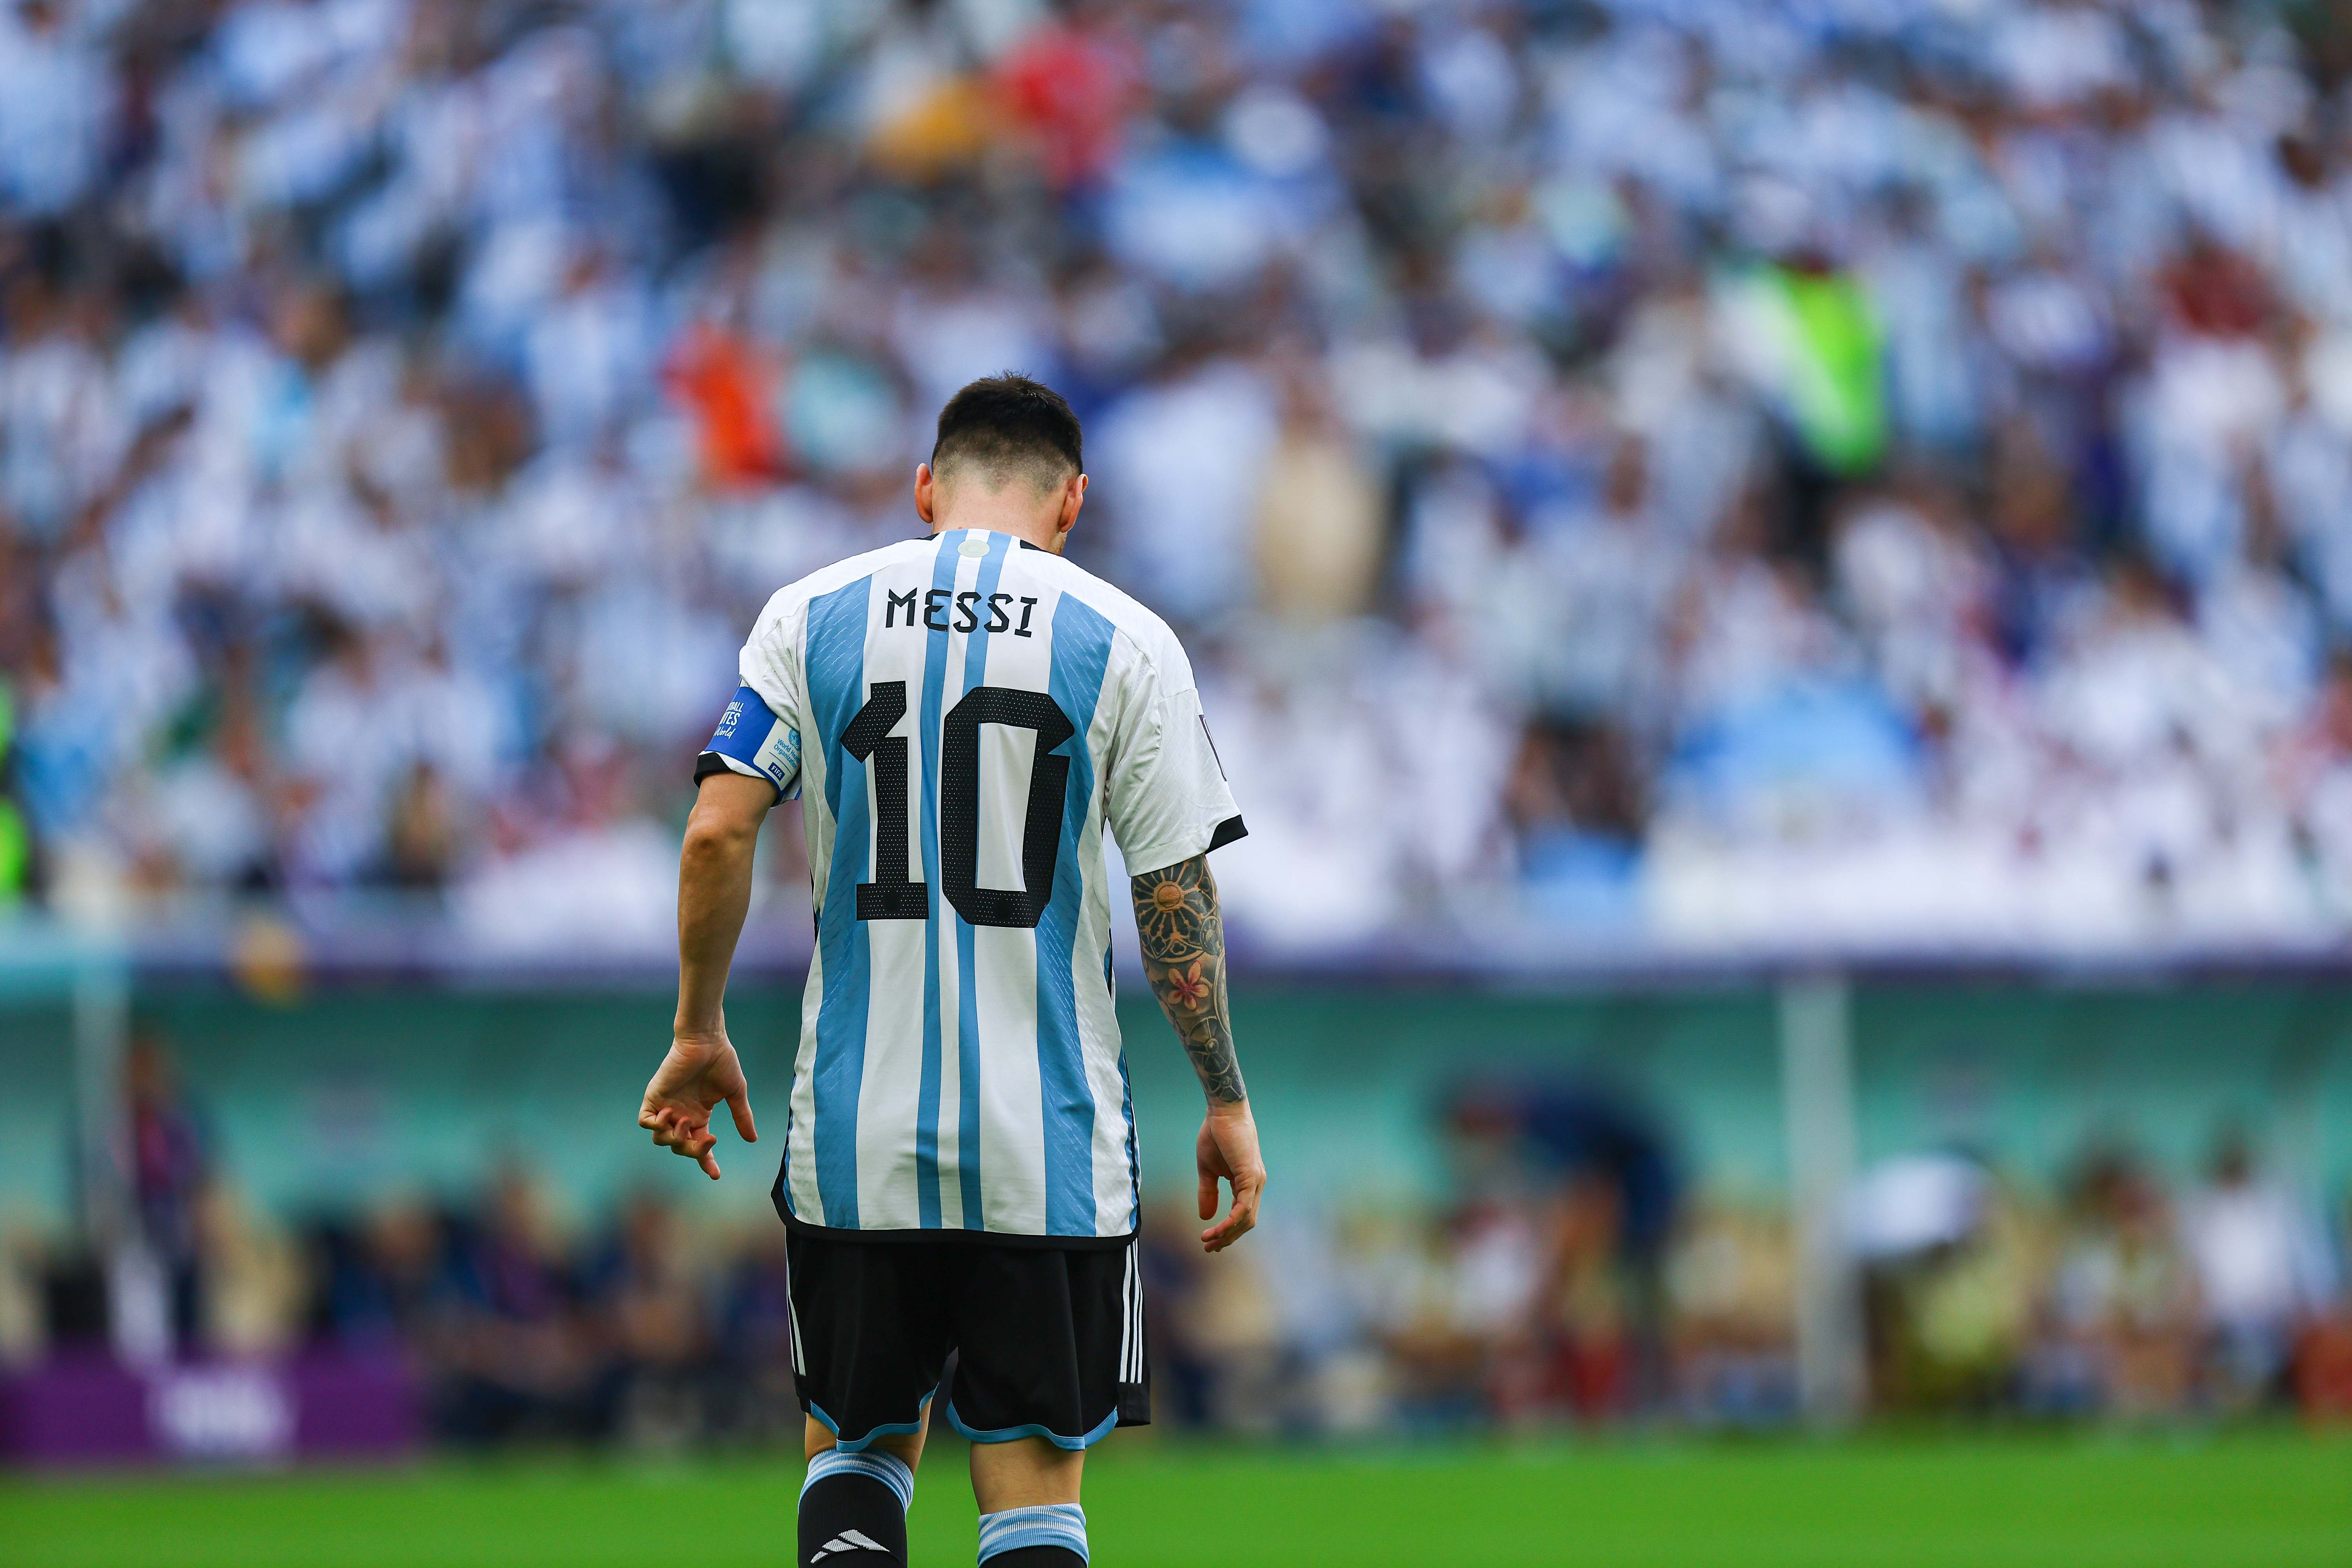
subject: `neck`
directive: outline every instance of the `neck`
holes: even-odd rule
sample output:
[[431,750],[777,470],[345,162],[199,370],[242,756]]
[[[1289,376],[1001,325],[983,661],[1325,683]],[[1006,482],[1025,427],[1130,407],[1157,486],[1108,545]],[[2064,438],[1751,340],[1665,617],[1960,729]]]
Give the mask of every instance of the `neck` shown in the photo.
[[958,507],[935,520],[930,531],[934,537],[948,531],[970,529],[1007,534],[1047,551],[1058,552],[1060,536],[1053,515],[1041,516],[1016,507],[995,508],[984,504]]

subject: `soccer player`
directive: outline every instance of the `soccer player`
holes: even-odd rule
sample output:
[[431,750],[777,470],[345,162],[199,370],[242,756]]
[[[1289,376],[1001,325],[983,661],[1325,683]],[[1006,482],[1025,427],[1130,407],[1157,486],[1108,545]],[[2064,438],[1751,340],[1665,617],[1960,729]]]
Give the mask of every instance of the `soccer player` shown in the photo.
[[638,1125],[718,1178],[709,1118],[723,1102],[746,1142],[755,1138],[746,1081],[723,1023],[723,988],[747,907],[757,831],[778,800],[802,797],[818,929],[773,1199],[788,1230],[792,1352],[811,1459],[798,1512],[801,1563],[906,1563],[905,1511],[934,1403],[970,1442],[982,1563],[994,1568],[1075,1568],[1088,1557],[1079,1485],[1085,1450],[1112,1428],[1149,1420],[1135,1127],[1113,997],[1102,837],[1108,826],[1130,868],[1146,974],[1200,1076],[1209,1104],[1196,1146],[1203,1247],[1221,1251],[1255,1225],[1265,1173],[1229,1027],[1220,909],[1206,855],[1244,834],[1179,642],[1155,614],[1062,558],[1087,492],[1078,422],[1059,395],[1012,374],[971,383],[947,403],[913,493],[929,534],[838,563],[776,593],[741,650],[741,685],[699,762],[679,884],[680,986],[672,1047],[645,1093]]

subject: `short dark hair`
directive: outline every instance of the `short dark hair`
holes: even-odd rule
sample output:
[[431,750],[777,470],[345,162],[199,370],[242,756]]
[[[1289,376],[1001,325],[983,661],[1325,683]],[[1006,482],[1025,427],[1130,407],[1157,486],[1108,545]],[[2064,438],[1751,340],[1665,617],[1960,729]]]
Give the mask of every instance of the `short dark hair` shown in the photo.
[[940,414],[929,467],[937,476],[969,465],[984,475],[992,489],[1017,476],[1040,491],[1052,489],[1083,468],[1081,425],[1062,395],[1035,380],[1013,372],[970,382],[949,400]]

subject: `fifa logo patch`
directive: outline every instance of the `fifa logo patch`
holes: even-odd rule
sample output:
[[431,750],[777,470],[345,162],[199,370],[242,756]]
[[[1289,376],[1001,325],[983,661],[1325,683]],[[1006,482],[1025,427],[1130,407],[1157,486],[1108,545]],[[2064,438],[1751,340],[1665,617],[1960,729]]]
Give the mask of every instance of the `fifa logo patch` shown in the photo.
[[797,731],[780,723],[775,725],[754,758],[754,763],[764,771],[781,789],[788,787],[798,770],[801,752],[801,737]]

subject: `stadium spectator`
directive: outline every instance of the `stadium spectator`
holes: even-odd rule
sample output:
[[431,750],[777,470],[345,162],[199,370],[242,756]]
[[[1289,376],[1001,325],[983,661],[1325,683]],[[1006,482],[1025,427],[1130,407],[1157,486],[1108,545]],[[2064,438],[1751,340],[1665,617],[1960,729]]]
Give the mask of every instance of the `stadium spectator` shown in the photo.
[[2282,1394],[2297,1342],[2332,1294],[2324,1242],[2287,1193],[2260,1179],[2250,1142],[2242,1129],[2224,1133],[2216,1149],[2206,1184],[2189,1197],[2184,1208],[2182,1237],[2196,1270],[2206,1333],[2205,1369],[2210,1394],[2226,1408],[2242,1408]]
[[[677,808],[664,787],[620,791],[590,833],[615,875],[579,875],[576,805],[540,787],[572,754],[655,781],[728,681],[726,637],[798,569],[910,527],[895,502],[936,390],[1011,360],[1064,384],[1098,430],[1098,563],[1220,636],[1212,678],[1268,715],[1231,748],[1265,780],[1353,755],[1378,812],[1322,785],[1271,793],[1231,892],[1238,919],[1282,940],[1340,940],[1393,925],[1564,924],[1685,946],[2322,940],[2352,920],[2325,672],[2352,618],[2352,223],[2329,38],[2272,9],[2084,6],[1437,6],[815,7],[804,26],[697,4],[662,23],[417,2],[335,12],[39,1],[0,18],[0,637],[16,743],[0,784],[0,886],[66,906],[373,884],[580,912],[548,940],[615,926]],[[1407,668],[1457,729],[1444,773],[1379,741]],[[1615,804],[1539,802],[1545,768]],[[1301,627],[1342,639],[1301,660]]]
[[216,1177],[206,1181],[196,1198],[194,1223],[200,1263],[199,1336],[194,1347],[209,1354],[235,1359],[282,1354],[297,1342],[308,1292],[299,1253],[269,1215],[253,1211],[234,1185]]
[[327,1222],[317,1227],[311,1240],[312,1333],[324,1342],[359,1350],[411,1349],[429,1359],[441,1353],[444,1316],[452,1303],[447,1268],[447,1226],[434,1207],[413,1196],[400,1196],[373,1205],[353,1226]]
[[1675,1405],[1683,1417],[1699,1426],[1771,1426],[1792,1418],[1797,1397],[1792,1314],[1795,1258],[1786,1216],[1718,1203],[1706,1203],[1685,1217],[1668,1261],[1669,1338]]
[[2031,1402],[2062,1413],[2106,1410],[2131,1419],[2177,1411],[2195,1387],[2198,1354],[2197,1283],[2172,1215],[2156,1181],[2137,1161],[2120,1152],[2102,1151],[2087,1160],[2074,1179],[2051,1280],[2048,1340],[2029,1372]]
[[787,1443],[801,1432],[804,1417],[798,1405],[790,1352],[791,1320],[784,1237],[780,1229],[760,1223],[725,1268],[717,1300],[716,1330],[721,1374],[711,1408],[721,1431]]
[[[937,389],[1013,362],[1062,385],[1098,432],[1089,562],[1196,621],[1223,757],[1254,802],[1225,888],[1242,938],[1314,944],[1439,925],[1476,943],[1838,948],[2325,946],[2352,929],[2352,151],[2330,8],[2064,4],[1160,5],[563,7],[26,0],[0,20],[0,901],[164,914],[229,898],[410,892],[485,953],[664,941],[681,771],[767,592],[815,564],[913,531],[900,498]],[[1347,1331],[1382,1349],[1363,1405],[1412,1422],[1654,1404],[1654,1378],[1601,1373],[1654,1289],[1679,1399],[1730,1421],[1787,1410],[1786,1235],[1717,1203],[1653,1230],[1625,1183],[1388,1226],[1334,1222]],[[2192,1310],[2212,1342],[2200,1370],[2221,1404],[2270,1396],[2300,1343],[2326,1343],[2318,1247],[2277,1187],[2230,1162],[2179,1203],[2129,1163],[2082,1177],[2043,1259],[2032,1227],[1993,1217],[1888,1265],[1920,1398],[2078,1400],[2127,1412],[2177,1409]],[[463,1432],[586,1430],[708,1356],[736,1371],[710,1421],[758,1423],[782,1329],[777,1259],[753,1247],[714,1283],[631,1253],[576,1258],[501,1205],[497,1221],[394,1205],[322,1248],[326,1332],[421,1347]],[[142,1229],[167,1264],[183,1343],[278,1342],[275,1244],[234,1216],[192,1107],[145,1054],[134,1144]],[[1163,1389],[1173,1406],[1272,1426],[1301,1418],[1300,1366],[1344,1362],[1255,1286],[1164,1274]],[[52,1256],[0,1285],[0,1345],[44,1296],[54,1342],[103,1331],[88,1262]]]
[[708,1292],[694,1274],[693,1254],[670,1206],[648,1194],[624,1202],[612,1234],[602,1243],[582,1276],[582,1307],[593,1324],[607,1361],[600,1399],[611,1402],[619,1430],[635,1447],[674,1447],[706,1427],[712,1343]]
[[[2310,1324],[2297,1351],[2295,1367],[2296,1394],[2305,1411],[2314,1418],[2340,1420],[2352,1418],[2352,1296],[2344,1291],[2341,1274],[2337,1291],[2327,1310]],[[2343,1205],[2343,1222],[2335,1239],[2337,1258],[2352,1261],[2352,1202]]]
[[131,1189],[139,1244],[162,1278],[166,1340],[163,1349],[197,1344],[205,1324],[206,1241],[227,1241],[226,1226],[206,1226],[205,1197],[214,1187],[214,1173],[199,1114],[184,1090],[166,1044],[151,1032],[133,1040],[126,1064]]
[[38,1236],[27,1227],[14,1225],[0,1234],[0,1368],[11,1369],[34,1365],[48,1348],[48,1325],[44,1298],[44,1257]]
[[[1679,1207],[1652,1283],[1629,1250],[1655,1199],[1641,1160],[1563,1162],[1559,1149],[1608,1147],[1607,1116],[1547,1148],[1511,1131],[1500,1099],[1457,1131],[1455,1174],[1473,1202],[1437,1211],[1391,1204],[1349,1213],[1303,1208],[1282,1235],[1280,1281],[1202,1262],[1187,1210],[1154,1210],[1144,1256],[1154,1388],[1169,1425],[1287,1435],[1554,1428],[1669,1416],[1702,1427],[1770,1428],[1797,1419],[1791,1235],[1785,1215],[1714,1196]],[[767,1224],[712,1235],[704,1267],[685,1268],[674,1213],[650,1194],[629,1197],[574,1237],[545,1223],[530,1176],[509,1170],[470,1204],[446,1212],[405,1195],[311,1227],[307,1247],[289,1249],[226,1180],[208,1177],[200,1194],[199,1335],[179,1346],[183,1357],[336,1354],[408,1366],[445,1441],[612,1443],[645,1449],[792,1438],[802,1420],[791,1381],[782,1247]],[[1853,1217],[1868,1271],[1881,1407],[2179,1423],[2224,1409],[2345,1414],[2352,1336],[2321,1258],[2292,1315],[2220,1320],[2202,1305],[2198,1245],[2251,1258],[2294,1230],[2294,1207],[2242,1165],[2239,1142],[2222,1147],[2212,1183],[2179,1203],[2151,1164],[2104,1144],[2084,1158],[2051,1205],[1951,1155],[1912,1156],[1873,1169]],[[17,1232],[0,1252],[0,1365],[22,1367],[104,1334],[106,1281],[74,1255]],[[1556,1122],[1569,1094],[1524,1098]]]
[[479,1223],[456,1237],[449,1264],[456,1300],[440,1363],[436,1404],[441,1435],[460,1444],[476,1445],[512,1439],[597,1436],[611,1428],[610,1385],[600,1384],[592,1326],[578,1310],[578,1273],[541,1209],[533,1183],[520,1171],[508,1170],[497,1177]]

